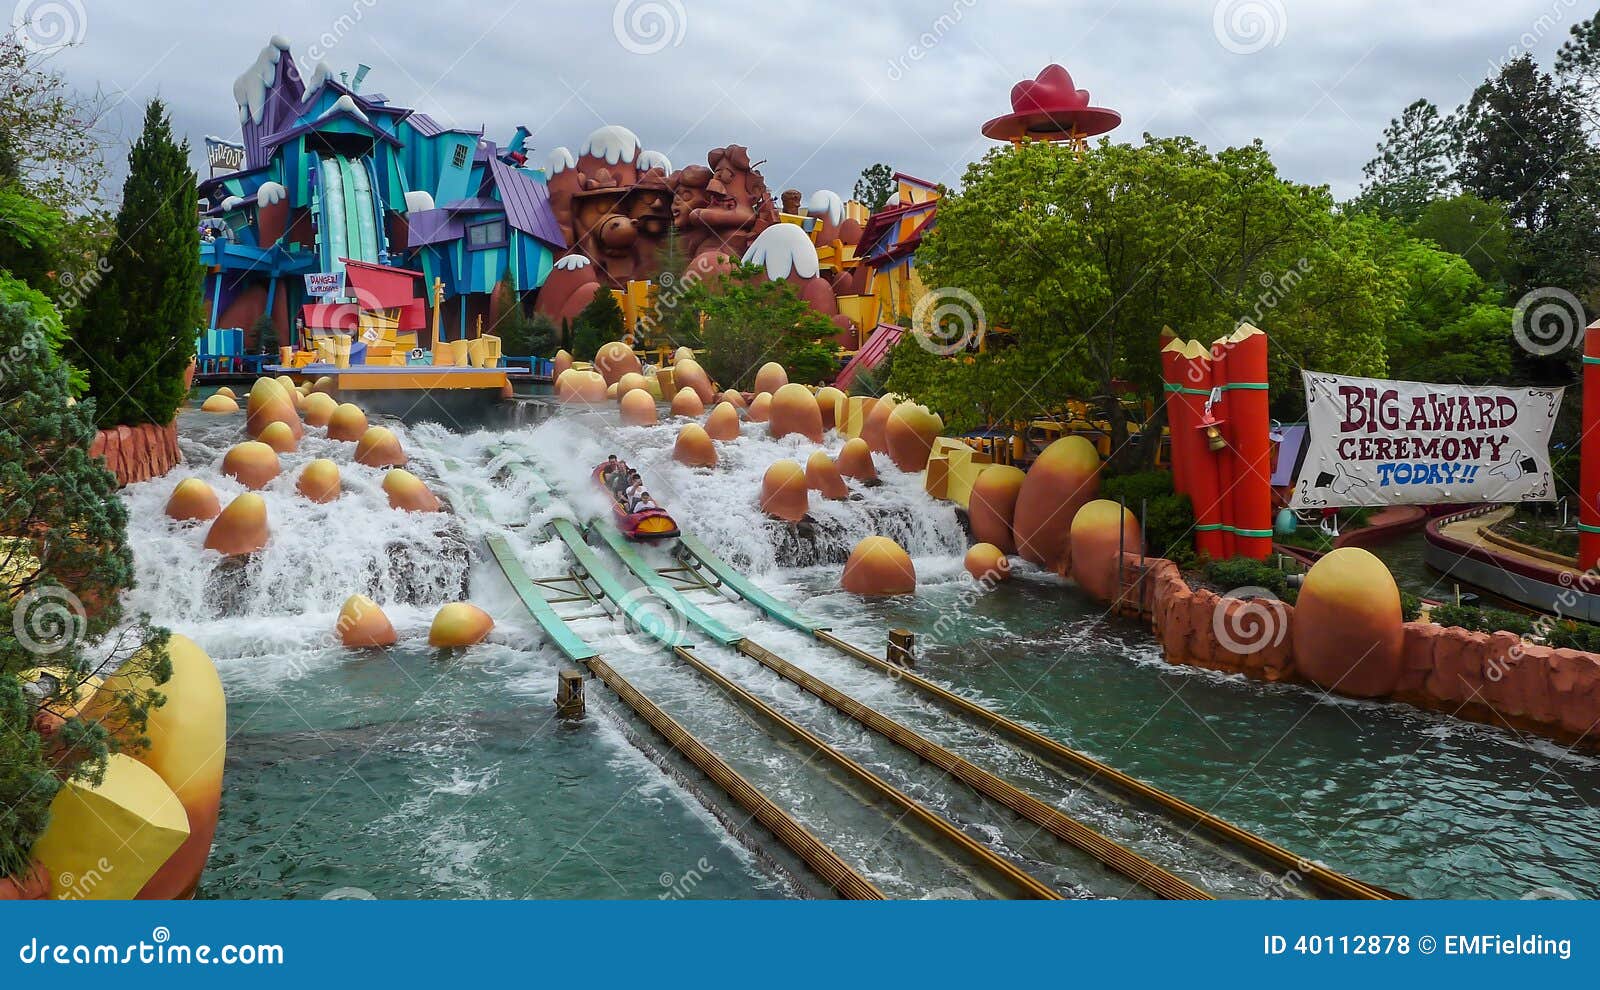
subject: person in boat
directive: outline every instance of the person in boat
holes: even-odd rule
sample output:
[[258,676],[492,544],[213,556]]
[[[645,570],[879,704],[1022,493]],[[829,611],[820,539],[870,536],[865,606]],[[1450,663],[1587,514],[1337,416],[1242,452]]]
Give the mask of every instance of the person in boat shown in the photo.
[[632,511],[631,507],[634,503],[645,491],[642,480],[637,473],[633,473],[627,487],[623,493],[622,497],[624,505],[629,507],[629,511]]
[[630,472],[625,463],[620,461],[615,454],[610,454],[602,467],[602,479],[614,495],[620,494],[625,487]]
[[646,490],[635,499],[630,504],[630,514],[642,512],[649,510],[659,510],[659,506]]

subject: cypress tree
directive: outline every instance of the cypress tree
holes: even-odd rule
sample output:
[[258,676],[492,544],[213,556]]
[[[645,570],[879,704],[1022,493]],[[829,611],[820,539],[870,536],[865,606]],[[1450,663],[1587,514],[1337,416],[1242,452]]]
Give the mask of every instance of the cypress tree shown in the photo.
[[200,293],[202,272],[198,256],[199,237],[195,211],[196,179],[188,164],[189,144],[176,142],[163,104],[158,98],[148,105],[142,134],[129,155],[129,173],[115,227],[115,238],[108,251],[109,272],[88,296],[74,335],[77,346],[73,361],[88,372],[98,425],[170,421],[185,397],[182,376],[194,353],[194,341],[201,314]]

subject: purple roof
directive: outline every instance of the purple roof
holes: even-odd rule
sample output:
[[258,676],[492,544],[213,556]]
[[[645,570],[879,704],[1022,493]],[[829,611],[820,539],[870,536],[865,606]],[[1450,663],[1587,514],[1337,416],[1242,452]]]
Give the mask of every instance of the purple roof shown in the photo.
[[464,235],[464,225],[460,218],[443,209],[412,212],[406,215],[409,231],[407,241],[407,249],[458,239]]
[[563,250],[568,246],[551,210],[546,187],[494,155],[489,158],[490,169],[511,226],[546,243],[556,250]]
[[505,207],[502,202],[491,197],[480,196],[454,200],[440,205],[439,209],[452,212],[465,212],[500,211]]
[[444,129],[431,115],[419,111],[412,114],[408,119],[412,127],[420,134],[426,137],[434,137],[443,133]]

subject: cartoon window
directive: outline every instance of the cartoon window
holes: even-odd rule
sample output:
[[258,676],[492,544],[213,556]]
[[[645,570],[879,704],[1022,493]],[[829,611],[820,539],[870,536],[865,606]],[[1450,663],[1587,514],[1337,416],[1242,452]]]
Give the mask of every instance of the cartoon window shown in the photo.
[[452,161],[452,167],[459,169],[467,167],[469,150],[465,144],[455,146]]
[[467,226],[468,248],[475,250],[504,246],[507,242],[506,222],[503,218]]

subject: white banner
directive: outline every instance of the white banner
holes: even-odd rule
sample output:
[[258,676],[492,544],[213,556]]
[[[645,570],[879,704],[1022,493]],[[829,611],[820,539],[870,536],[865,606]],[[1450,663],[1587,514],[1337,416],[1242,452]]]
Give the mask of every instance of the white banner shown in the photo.
[[1565,389],[1477,387],[1366,379],[1306,372],[1304,376],[1309,426],[1305,455],[1295,485],[1291,508],[1534,501],[1554,501],[1557,496],[1547,448]]
[[308,295],[320,297],[341,296],[344,291],[344,273],[345,272],[329,272],[309,273],[304,276],[306,291]]

